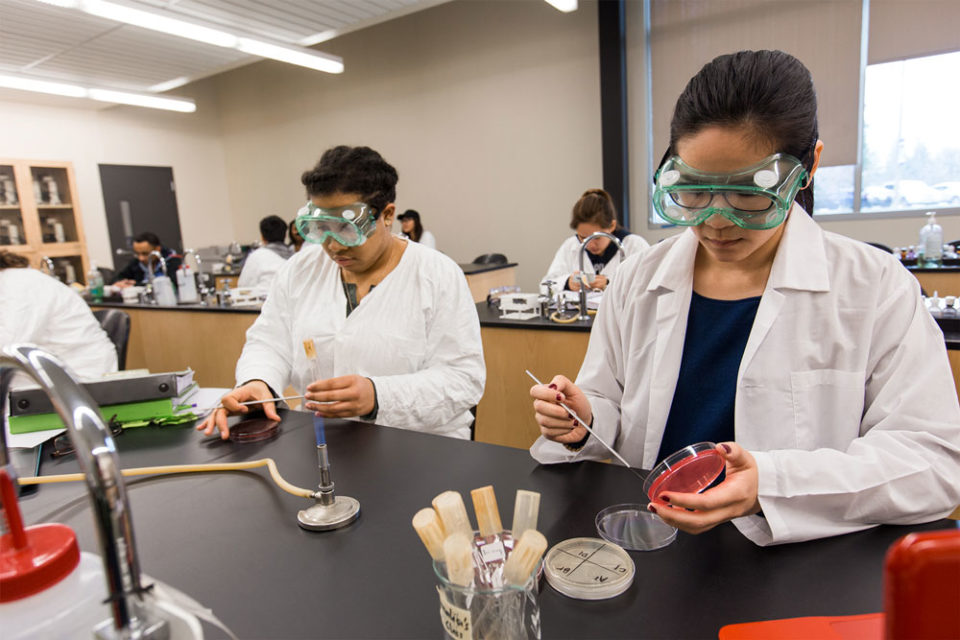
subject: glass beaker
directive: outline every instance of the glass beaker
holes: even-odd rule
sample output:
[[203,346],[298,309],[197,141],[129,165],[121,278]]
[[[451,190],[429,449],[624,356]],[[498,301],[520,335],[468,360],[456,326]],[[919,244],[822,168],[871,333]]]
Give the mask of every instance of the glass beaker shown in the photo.
[[[525,584],[521,586],[507,584],[493,587],[475,583],[466,587],[451,583],[447,577],[445,562],[433,562],[433,568],[438,580],[437,588],[440,602],[440,615],[445,637],[457,640],[528,640],[541,638],[539,595],[539,578],[542,572],[542,559]],[[484,555],[481,549],[487,541],[478,534],[475,538],[475,566]],[[501,540],[507,552],[512,551],[513,539],[509,532],[505,531]],[[487,569],[493,568],[488,564]]]

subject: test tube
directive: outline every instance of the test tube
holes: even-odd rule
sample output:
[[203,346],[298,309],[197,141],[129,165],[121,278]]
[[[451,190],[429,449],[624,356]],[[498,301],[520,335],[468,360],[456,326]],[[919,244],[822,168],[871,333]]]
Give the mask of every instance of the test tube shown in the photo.
[[455,491],[446,491],[437,496],[434,500],[433,504],[442,522],[444,529],[448,535],[455,533],[462,533],[471,540],[473,536],[473,530],[461,495]]
[[411,523],[427,549],[433,560],[439,562],[444,560],[443,546],[445,534],[442,524],[435,510],[431,508],[423,508],[416,513]]
[[540,493],[521,489],[516,492],[512,527],[511,531],[515,540],[519,540],[527,529],[536,529],[537,525],[540,497]]
[[471,495],[473,502],[479,530],[481,536],[485,538],[489,536],[499,535],[503,530],[493,487],[489,485],[471,491]]
[[452,583],[464,587],[472,586],[474,577],[474,567],[471,538],[460,532],[455,532],[446,538],[443,544],[443,551],[446,562],[448,579]]
[[506,582],[517,586],[525,585],[547,547],[546,538],[539,532],[533,529],[527,529],[505,562],[503,575]]

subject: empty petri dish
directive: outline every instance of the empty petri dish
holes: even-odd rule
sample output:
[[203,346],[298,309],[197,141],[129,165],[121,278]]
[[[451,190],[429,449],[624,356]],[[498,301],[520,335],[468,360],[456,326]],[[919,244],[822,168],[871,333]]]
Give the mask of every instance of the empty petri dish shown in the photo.
[[635,575],[635,565],[625,550],[616,544],[606,540],[582,537],[569,539],[560,542],[548,551],[543,561],[544,573],[549,584],[560,593],[571,598],[586,600],[598,600],[612,598],[626,591],[632,583]]
[[262,441],[276,436],[279,432],[280,422],[263,417],[240,421],[229,428],[229,440],[236,442],[245,442],[243,443]]
[[646,504],[621,504],[605,508],[599,512],[596,518],[596,525],[599,535],[604,539],[632,551],[648,551],[662,548],[673,542],[677,535],[677,529],[665,523],[655,514],[648,511]]
[[645,479],[643,490],[650,501],[660,504],[665,504],[657,497],[663,492],[698,493],[706,489],[717,479],[724,468],[725,461],[712,442],[701,442],[689,446],[672,454],[658,464]]

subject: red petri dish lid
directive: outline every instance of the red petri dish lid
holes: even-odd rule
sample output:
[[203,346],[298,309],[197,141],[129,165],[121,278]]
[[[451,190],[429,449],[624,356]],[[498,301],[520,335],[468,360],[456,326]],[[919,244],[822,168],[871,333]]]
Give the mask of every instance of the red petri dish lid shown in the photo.
[[716,444],[709,442],[701,442],[689,446],[672,454],[658,464],[650,473],[644,481],[644,491],[648,499],[662,504],[658,497],[662,492],[698,493],[710,486],[719,476],[725,465],[725,460],[716,449]]
[[236,442],[255,442],[269,439],[278,435],[280,422],[266,418],[253,418],[238,422],[230,427],[230,431],[229,440]]

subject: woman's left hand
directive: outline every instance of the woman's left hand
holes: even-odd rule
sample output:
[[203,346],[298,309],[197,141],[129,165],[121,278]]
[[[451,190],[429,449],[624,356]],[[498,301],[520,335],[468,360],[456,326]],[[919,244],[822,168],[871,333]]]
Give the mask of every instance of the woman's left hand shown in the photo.
[[341,418],[363,416],[372,412],[375,405],[375,392],[373,383],[370,379],[357,375],[348,375],[339,377],[314,381],[307,387],[304,407],[325,418]]
[[726,461],[724,482],[700,494],[688,493],[664,492],[656,497],[664,502],[651,502],[650,507],[666,523],[688,533],[697,534],[704,532],[720,524],[738,517],[755,514],[760,511],[758,496],[758,470],[756,460],[749,452],[733,442],[717,444],[717,449]]

